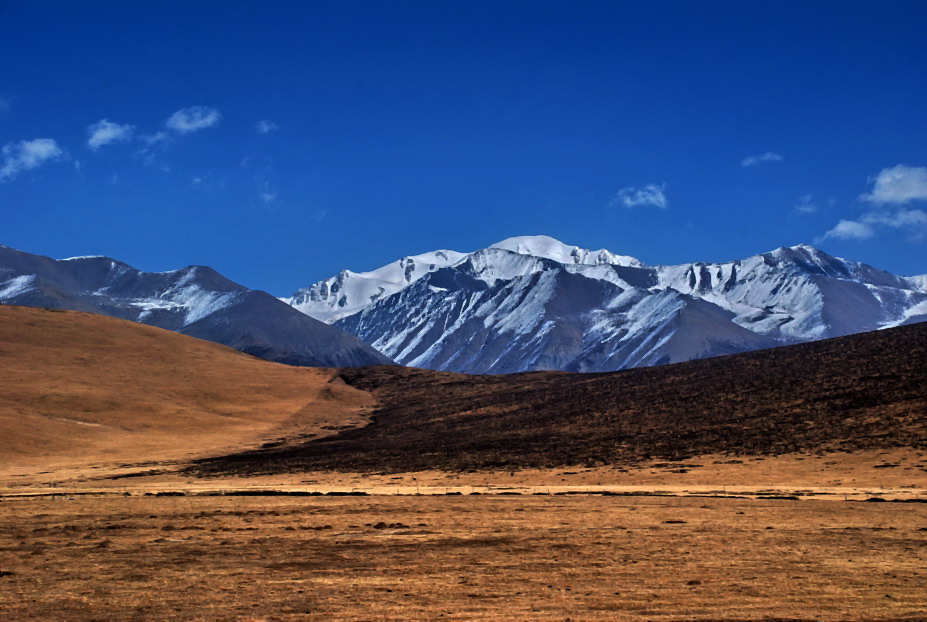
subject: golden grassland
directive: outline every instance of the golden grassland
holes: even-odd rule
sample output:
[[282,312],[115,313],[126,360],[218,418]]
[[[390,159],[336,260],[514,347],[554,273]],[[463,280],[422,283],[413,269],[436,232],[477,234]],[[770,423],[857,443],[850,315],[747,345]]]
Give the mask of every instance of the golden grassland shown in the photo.
[[[403,369],[317,370],[270,364],[202,340],[100,316],[0,306],[0,620],[876,620],[927,620],[927,467],[923,327],[749,356],[610,375],[523,374],[508,378],[470,377]],[[755,373],[771,366],[803,384],[804,397],[794,395],[796,384]],[[650,400],[652,386],[666,387],[660,404]]]
[[457,496],[290,497],[197,497],[112,496],[0,499],[0,618],[65,620],[642,620],[791,618],[805,620],[924,619],[927,615],[927,517],[923,504],[709,498],[461,495]]
[[270,363],[219,345],[164,330],[96,315],[0,305],[0,468],[22,467],[43,470],[56,466],[180,460],[258,446],[266,439],[280,437],[306,438],[331,434],[334,430],[367,423],[361,413],[374,402],[368,394],[333,380],[335,370],[299,368]]
[[[181,471],[122,478],[125,469],[63,469],[50,473],[22,472],[0,476],[0,620],[761,620],[927,620],[927,525],[926,452],[894,451],[739,459],[703,456],[682,474],[679,464],[656,463],[632,469],[590,468],[453,473],[436,471],[389,474],[319,472],[255,477],[191,478]],[[270,491],[292,493],[365,492],[368,496],[236,496]],[[906,503],[864,501],[873,497]]]

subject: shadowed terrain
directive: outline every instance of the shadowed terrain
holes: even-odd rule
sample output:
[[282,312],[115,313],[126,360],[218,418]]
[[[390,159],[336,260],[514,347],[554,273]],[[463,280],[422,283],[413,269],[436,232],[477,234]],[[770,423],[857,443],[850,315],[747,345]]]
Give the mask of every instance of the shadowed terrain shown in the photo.
[[853,451],[927,446],[927,323],[793,346],[660,367],[602,374],[529,373],[506,376],[469,376],[407,368],[375,367],[342,370],[341,377],[353,387],[374,392],[380,402],[370,425],[296,446],[239,454],[200,463],[198,472],[250,474],[308,470],[376,471],[455,470],[639,463],[649,459],[680,460],[704,454],[775,455],[797,452]]

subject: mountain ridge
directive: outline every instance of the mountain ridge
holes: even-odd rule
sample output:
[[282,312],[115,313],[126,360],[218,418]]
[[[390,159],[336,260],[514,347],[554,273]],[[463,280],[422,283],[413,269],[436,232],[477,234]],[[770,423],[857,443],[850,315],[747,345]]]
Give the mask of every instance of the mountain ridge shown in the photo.
[[228,345],[246,353],[291,365],[339,367],[372,364],[387,364],[392,362],[356,338],[297,311],[265,292],[249,289],[228,279],[209,266],[190,266],[166,272],[144,272],[118,260],[102,256],[72,257],[61,261],[0,245],[0,304],[90,312],[133,321]]
[[[359,337],[400,364],[465,373],[507,373],[533,370],[604,371],[667,363],[821,339],[927,320],[927,276],[901,277],[859,262],[834,257],[806,244],[780,248],[732,262],[649,266],[632,257],[567,245],[548,236],[518,236],[466,254],[443,250],[405,258],[387,266],[415,264],[414,278],[393,279],[389,288],[366,300],[358,294],[369,291],[368,275],[382,274],[383,268],[365,273],[341,272],[334,292],[325,289],[329,278],[281,300]],[[569,306],[551,279],[533,279],[532,274],[570,274],[556,281],[575,299]],[[421,267],[414,258],[433,256],[440,251],[444,260]]]

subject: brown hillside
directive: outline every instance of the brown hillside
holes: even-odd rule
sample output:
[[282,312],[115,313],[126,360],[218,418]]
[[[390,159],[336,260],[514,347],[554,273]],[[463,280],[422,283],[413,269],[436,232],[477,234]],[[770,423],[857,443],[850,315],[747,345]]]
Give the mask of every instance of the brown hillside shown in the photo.
[[371,401],[368,395],[334,379],[334,370],[296,368],[267,362],[219,345],[164,330],[91,314],[0,305],[0,466],[65,463],[134,462],[178,459],[258,446],[263,439],[297,433],[325,433],[321,427],[362,423],[358,412]]
[[468,376],[404,368],[375,367],[344,370],[341,376],[352,386],[373,391],[380,401],[371,425],[293,447],[237,455],[202,463],[202,472],[265,473],[302,470],[391,471],[548,467],[582,464],[630,464],[649,459],[675,460],[706,454],[777,455],[786,453],[927,447],[927,323],[800,345],[660,367],[603,374],[530,373],[507,376]]

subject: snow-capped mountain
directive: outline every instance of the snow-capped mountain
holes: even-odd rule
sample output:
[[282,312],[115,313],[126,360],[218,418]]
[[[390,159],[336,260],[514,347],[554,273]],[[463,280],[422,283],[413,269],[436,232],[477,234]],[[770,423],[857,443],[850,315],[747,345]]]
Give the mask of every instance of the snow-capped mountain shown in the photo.
[[349,366],[389,363],[388,359],[353,336],[298,312],[267,293],[248,289],[229,280],[207,266],[193,266],[162,273],[142,272],[126,264],[107,257],[91,256],[57,260],[0,246],[0,303],[91,312],[134,321],[175,331],[223,344],[266,359],[295,365],[318,366]]
[[438,251],[403,258],[370,272],[356,273],[346,270],[335,276],[298,291],[284,301],[306,314],[329,323],[352,314],[381,299],[391,296],[430,272],[459,262],[466,254],[453,251]]
[[403,259],[368,273],[346,272],[298,292],[285,302],[354,334],[400,364],[468,373],[503,373],[541,369],[603,371],[668,363],[825,338],[927,320],[927,279],[923,277],[899,277],[860,263],[839,259],[806,245],[778,249],[735,262],[654,266],[605,250],[593,251],[567,245],[547,236],[514,237],[469,254],[442,251]]

